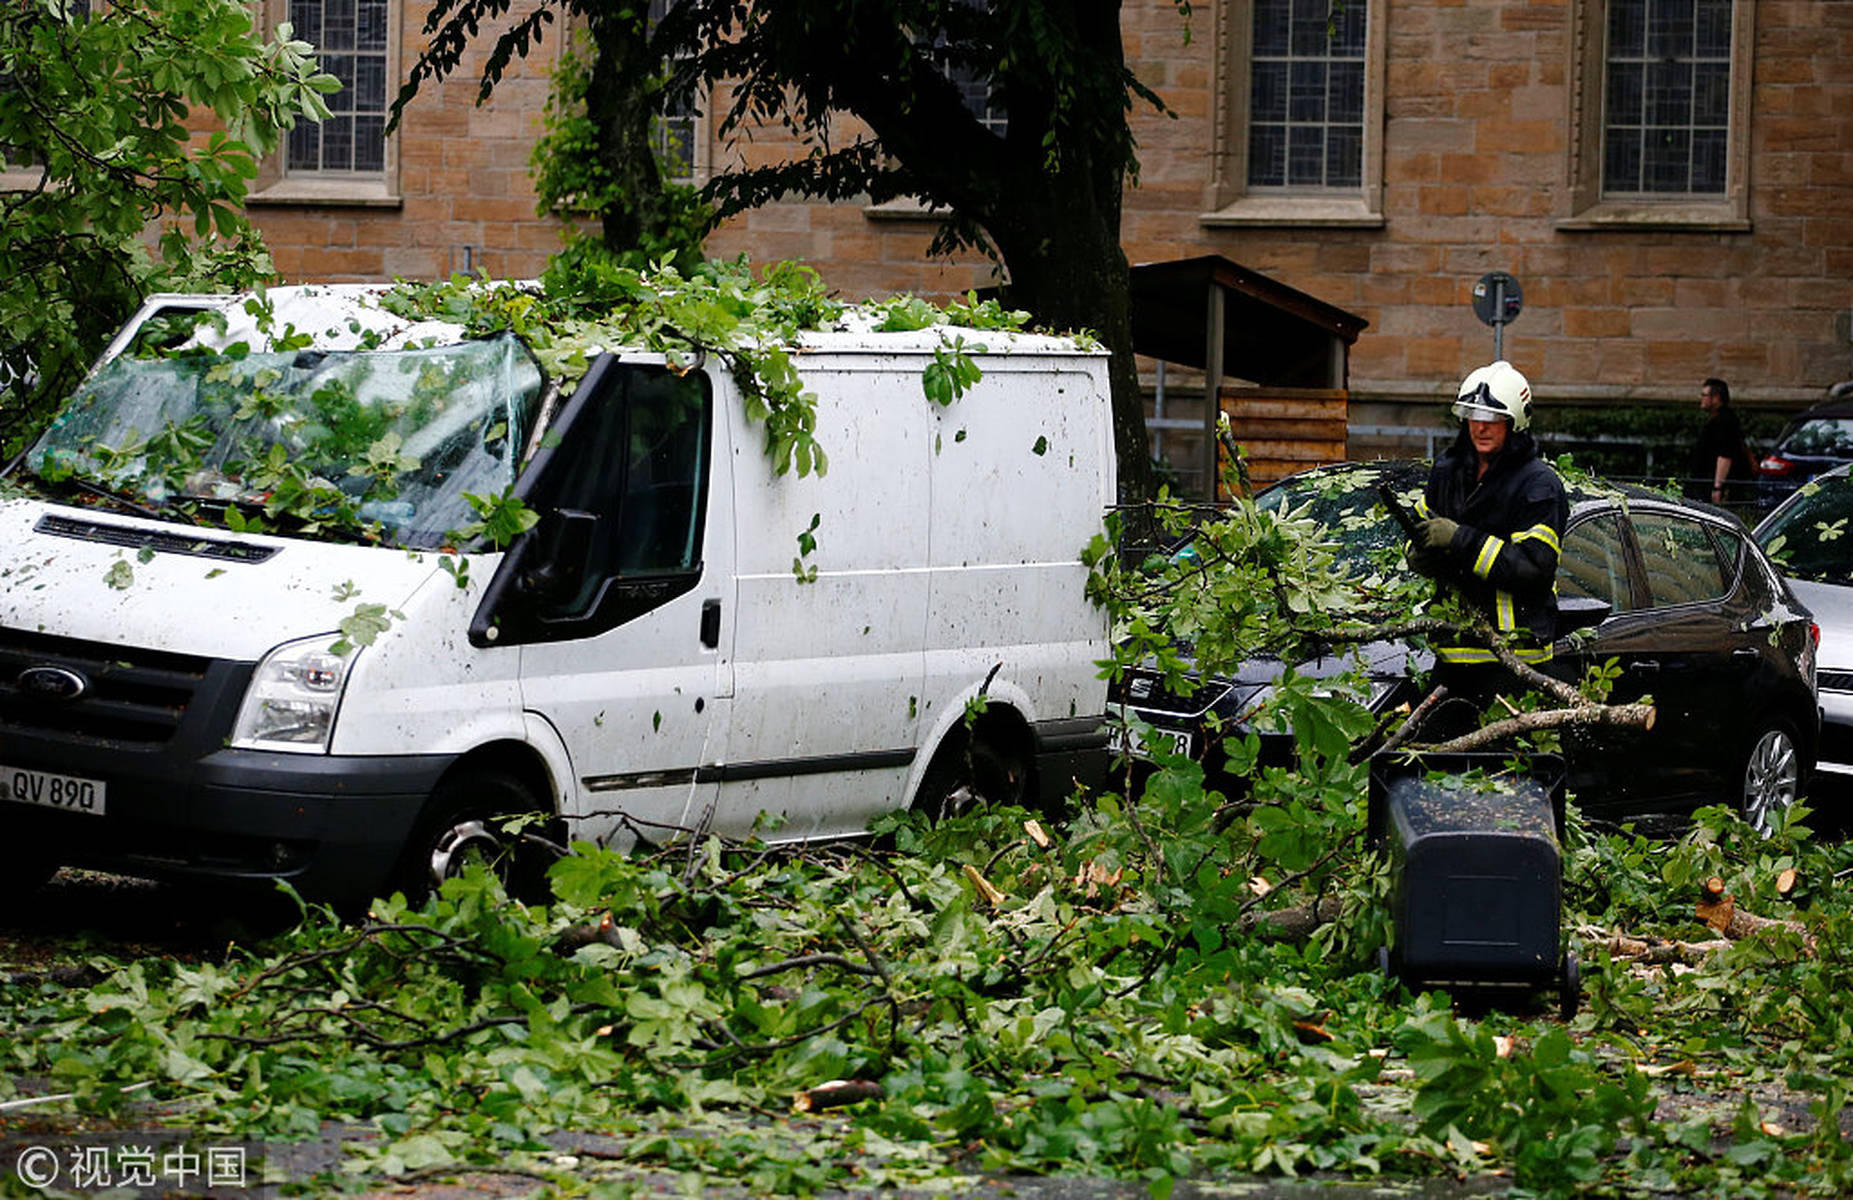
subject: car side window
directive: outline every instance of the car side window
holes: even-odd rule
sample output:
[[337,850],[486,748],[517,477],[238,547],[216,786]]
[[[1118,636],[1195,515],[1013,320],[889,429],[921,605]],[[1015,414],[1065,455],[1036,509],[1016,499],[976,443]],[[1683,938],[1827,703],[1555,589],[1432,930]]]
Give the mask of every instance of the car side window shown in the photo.
[[1563,540],[1558,569],[1557,590],[1562,597],[1586,597],[1608,602],[1613,612],[1627,611],[1633,606],[1621,526],[1618,517],[1606,514],[1590,518],[1571,528]]
[[1725,566],[1727,587],[1738,578],[1745,568],[1748,550],[1745,536],[1716,526],[1707,526]]
[[1704,602],[1725,596],[1734,578],[1703,523],[1669,514],[1637,511],[1633,520],[1655,608]]

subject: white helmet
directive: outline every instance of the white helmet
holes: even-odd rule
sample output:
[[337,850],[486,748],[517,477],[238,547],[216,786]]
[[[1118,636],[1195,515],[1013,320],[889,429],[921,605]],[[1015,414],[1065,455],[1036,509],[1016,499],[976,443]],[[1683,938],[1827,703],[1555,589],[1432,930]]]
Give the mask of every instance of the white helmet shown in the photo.
[[1507,419],[1514,430],[1521,431],[1528,429],[1531,415],[1531,391],[1527,379],[1506,361],[1500,360],[1472,371],[1461,383],[1452,411],[1455,416],[1464,419],[1484,420]]

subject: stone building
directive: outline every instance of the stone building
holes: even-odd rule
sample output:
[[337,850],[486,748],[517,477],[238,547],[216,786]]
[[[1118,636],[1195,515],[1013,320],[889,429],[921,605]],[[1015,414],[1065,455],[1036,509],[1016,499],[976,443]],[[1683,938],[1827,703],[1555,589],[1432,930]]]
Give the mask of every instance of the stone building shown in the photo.
[[[1492,357],[1494,333],[1473,314],[1471,288],[1488,271],[1506,271],[1522,286],[1523,311],[1503,332],[1504,355],[1527,372],[1548,412],[1577,406],[1693,405],[1701,378],[1725,376],[1742,408],[1799,409],[1853,369],[1853,0],[1212,0],[1181,16],[1173,0],[1124,0],[1127,58],[1171,110],[1135,112],[1142,171],[1126,198],[1122,243],[1135,264],[1217,254],[1369,321],[1349,358],[1353,455],[1399,443],[1390,430],[1431,423],[1462,373]],[[536,215],[526,174],[558,35],[477,108],[475,63],[413,103],[400,133],[383,140],[377,118],[416,52],[426,5],[405,0],[266,0],[356,81],[352,120],[319,130],[268,171],[251,205],[284,274],[295,279],[416,278],[481,267],[501,276],[533,272],[557,243],[557,223]],[[933,223],[916,205],[782,203],[741,216],[712,238],[713,253],[810,260],[845,297],[901,290],[943,295],[993,282],[988,262],[926,260]],[[738,146],[715,145],[707,117],[682,122],[693,177],[745,155],[764,160],[789,149],[772,135]]]

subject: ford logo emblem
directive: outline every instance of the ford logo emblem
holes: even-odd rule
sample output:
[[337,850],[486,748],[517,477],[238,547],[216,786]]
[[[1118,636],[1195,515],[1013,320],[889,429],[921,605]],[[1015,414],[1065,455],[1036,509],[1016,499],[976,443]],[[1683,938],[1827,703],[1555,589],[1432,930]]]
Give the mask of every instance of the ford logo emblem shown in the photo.
[[82,696],[90,689],[90,682],[83,674],[60,666],[41,665],[26,668],[17,676],[17,686],[23,695],[45,700],[72,701]]

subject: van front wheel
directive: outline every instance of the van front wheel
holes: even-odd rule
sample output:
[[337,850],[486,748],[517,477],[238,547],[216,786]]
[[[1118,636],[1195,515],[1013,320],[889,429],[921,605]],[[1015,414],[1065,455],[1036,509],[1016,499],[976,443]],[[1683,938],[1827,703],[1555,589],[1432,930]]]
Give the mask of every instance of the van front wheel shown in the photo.
[[[559,853],[543,808],[529,788],[512,775],[500,770],[455,773],[439,783],[407,847],[400,871],[400,888],[416,900],[436,890],[447,879],[459,876],[474,862],[499,877],[510,896],[524,900],[543,901],[547,895],[546,871]],[[520,817],[530,817],[531,823],[514,823]]]

